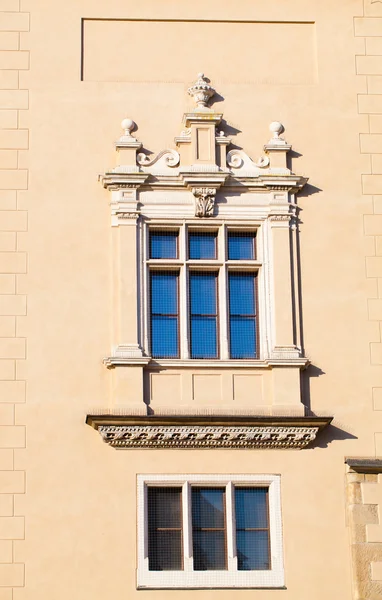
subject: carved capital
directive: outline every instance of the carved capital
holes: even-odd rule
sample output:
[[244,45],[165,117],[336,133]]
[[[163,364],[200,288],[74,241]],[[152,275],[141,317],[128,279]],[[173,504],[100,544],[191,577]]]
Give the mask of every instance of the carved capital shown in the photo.
[[204,188],[192,188],[192,191],[195,197],[195,216],[200,218],[213,216],[215,202],[216,190],[215,188]]

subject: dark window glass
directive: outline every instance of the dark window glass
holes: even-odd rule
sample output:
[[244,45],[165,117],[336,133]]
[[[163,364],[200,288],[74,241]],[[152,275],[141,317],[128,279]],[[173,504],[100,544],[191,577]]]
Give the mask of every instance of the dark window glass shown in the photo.
[[189,259],[216,259],[216,248],[217,232],[194,232],[190,231],[188,236],[189,246]]
[[190,323],[191,353],[191,358],[217,358],[218,354],[217,333],[217,273],[205,272],[198,272],[190,271],[189,276]]
[[178,254],[178,231],[150,231],[149,236],[150,253],[149,251],[150,258],[157,259],[170,259],[177,258]]
[[257,354],[257,347],[256,340],[257,336],[255,280],[256,274],[244,272],[229,272],[228,278],[229,286],[229,324],[230,346],[230,357],[234,359],[247,358],[256,358]]
[[150,298],[151,306],[150,325],[151,323],[151,353],[154,358],[176,358],[179,354],[178,328],[179,324],[178,301],[178,273],[174,272],[151,271],[150,275],[151,285],[150,284],[151,292]]
[[235,487],[236,536],[236,541],[238,564],[238,570],[270,570],[269,533],[268,498],[268,488],[257,488]]
[[194,571],[207,570],[223,570],[227,569],[226,556],[226,537],[225,514],[225,488],[192,488],[192,517],[193,549]]
[[255,232],[228,231],[228,260],[250,260],[255,258]]
[[154,488],[148,487],[148,547],[149,571],[176,570],[183,570],[182,547],[182,522],[181,499],[181,488]]

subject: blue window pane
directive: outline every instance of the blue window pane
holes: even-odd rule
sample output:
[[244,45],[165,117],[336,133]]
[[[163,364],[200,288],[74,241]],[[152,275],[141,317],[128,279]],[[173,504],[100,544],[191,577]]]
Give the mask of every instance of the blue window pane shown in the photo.
[[190,290],[190,303],[191,315],[216,315],[216,285],[217,275],[216,273],[190,272],[189,280]]
[[192,230],[189,234],[189,259],[212,259],[216,258],[216,242],[217,236],[216,232],[192,232]]
[[152,316],[151,321],[151,353],[154,358],[175,358],[179,356],[178,347],[178,317],[156,316]]
[[194,571],[215,570],[226,570],[225,531],[194,531],[193,536],[193,557]]
[[149,236],[150,244],[150,258],[156,259],[177,258],[178,238],[178,231],[151,231]]
[[191,316],[191,358],[217,358],[217,318],[215,317]]
[[153,357],[160,358],[171,358],[178,357],[179,353],[178,330],[178,273],[160,272],[151,272],[151,352]]
[[234,359],[256,358],[256,323],[254,318],[240,317],[230,316],[230,357]]
[[192,488],[192,515],[193,537],[193,548],[194,570],[213,570],[226,569],[226,544],[224,500],[225,496],[225,490],[220,488]]
[[160,272],[151,272],[151,314],[168,314],[173,315],[178,313],[178,273]]
[[224,502],[225,490],[220,488],[192,488],[192,519],[194,527],[205,528],[224,528]]
[[269,545],[269,531],[237,531],[236,538],[238,565],[238,570],[270,570]]
[[246,260],[255,258],[255,232],[240,232],[228,231],[228,260]]
[[229,273],[229,297],[230,315],[255,315],[255,275],[252,273]]
[[235,487],[235,501],[236,523],[237,530],[238,529],[268,528],[268,488],[247,488]]

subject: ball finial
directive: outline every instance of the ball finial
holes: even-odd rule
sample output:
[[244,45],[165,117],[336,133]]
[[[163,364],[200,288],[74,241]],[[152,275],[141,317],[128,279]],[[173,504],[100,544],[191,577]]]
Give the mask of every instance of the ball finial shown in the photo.
[[284,131],[284,127],[281,122],[275,121],[270,124],[269,129],[273,134],[273,137],[277,139]]
[[131,132],[132,132],[135,126],[135,124],[133,120],[129,118],[126,118],[122,121],[121,125],[125,132],[125,135],[130,136],[131,136]]

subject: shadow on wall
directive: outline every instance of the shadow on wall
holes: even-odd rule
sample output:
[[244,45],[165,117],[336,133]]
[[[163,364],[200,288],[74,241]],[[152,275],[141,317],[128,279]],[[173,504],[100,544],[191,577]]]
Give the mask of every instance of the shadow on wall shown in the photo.
[[[356,435],[340,427],[338,421],[336,425],[331,424],[324,429],[317,438],[313,445],[315,447],[320,448],[324,448],[328,447],[330,443],[334,441],[353,440],[358,439]],[[305,406],[305,416],[319,416],[311,410],[310,379],[313,378],[319,377],[326,374],[323,370],[315,365],[311,364],[308,368],[301,372],[301,390],[302,402]]]

